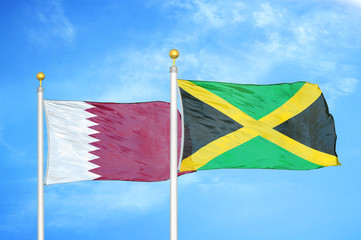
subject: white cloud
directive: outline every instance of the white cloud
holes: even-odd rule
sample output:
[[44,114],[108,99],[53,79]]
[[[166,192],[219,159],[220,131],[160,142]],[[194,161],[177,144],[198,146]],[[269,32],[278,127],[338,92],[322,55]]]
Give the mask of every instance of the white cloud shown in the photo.
[[243,4],[239,2],[230,2],[229,1],[230,5],[224,4],[223,1],[221,6],[218,1],[212,3],[205,1],[200,0],[196,0],[193,2],[197,10],[194,15],[193,20],[197,22],[198,21],[207,23],[216,28],[222,27],[228,24],[240,23],[243,19],[240,13],[243,9]]
[[[104,57],[103,66],[96,65],[92,73],[92,77],[97,76],[101,95],[92,100],[100,101],[135,102],[169,99],[169,80],[168,67],[171,62],[168,56],[168,50],[163,46],[170,44],[175,47],[179,47],[181,56],[177,61],[179,65],[179,78],[246,83],[268,83],[271,71],[280,66],[290,64],[302,71],[302,75],[307,77],[305,81],[316,81],[320,84],[326,79],[336,76],[341,79],[346,72],[344,64],[337,53],[333,54],[335,47],[347,49],[354,48],[361,37],[354,27],[354,18],[343,12],[332,8],[325,10],[311,9],[300,15],[288,9],[266,2],[258,5],[229,0],[224,2],[197,0],[190,0],[182,1],[174,0],[158,4],[164,7],[166,11],[171,10],[171,14],[178,11],[177,19],[182,19],[174,22],[176,31],[164,36],[158,36],[148,42],[151,47],[139,49],[116,49]],[[253,36],[255,40],[246,46],[242,45],[245,32],[250,29],[259,35]],[[229,33],[227,29],[228,24],[232,24],[232,41],[222,36]],[[193,25],[186,19],[191,19]],[[207,41],[213,41],[208,46]]]
[[36,19],[38,20],[38,24],[28,30],[28,36],[29,40],[38,44],[47,46],[54,39],[60,39],[68,43],[70,43],[74,41],[76,33],[74,25],[73,25],[65,14],[60,0],[53,0],[44,2],[38,4],[38,9],[35,10]]
[[359,7],[361,7],[361,0],[332,0],[330,1],[335,1],[339,2],[353,5]]
[[0,128],[0,146],[3,146],[6,150],[10,152],[9,156],[24,157],[26,155],[25,151],[19,149],[15,147],[10,144],[3,138],[2,127],[1,125]]
[[88,182],[69,184],[62,186],[51,186],[45,188],[45,209],[49,209],[47,220],[47,224],[53,227],[66,228],[73,227],[71,228],[87,227],[90,225],[97,225],[97,222],[106,220],[112,218],[119,218],[125,215],[129,216],[129,212],[134,217],[140,214],[146,214],[155,210],[165,204],[169,196],[169,185],[167,182],[147,183],[121,182]]
[[293,29],[293,32],[298,43],[302,45],[311,44],[312,44],[312,42],[316,40],[313,32],[313,28],[309,26],[298,26]]
[[271,25],[275,26],[280,25],[283,19],[282,13],[278,10],[274,8],[267,2],[268,3],[263,3],[260,5],[262,9],[262,11],[257,11],[253,13],[254,23],[255,26],[259,27],[263,27]]
[[[231,170],[221,170],[201,171],[197,172],[196,180],[190,183],[186,186],[183,186],[183,181],[179,181],[179,187],[181,195],[188,195],[193,197],[181,201],[180,206],[184,207],[182,211],[190,211],[189,215],[195,214],[195,216],[201,215],[207,210],[207,217],[202,219],[206,225],[210,227],[215,226],[219,226],[219,218],[224,223],[239,221],[244,221],[244,219],[253,220],[272,216],[281,210],[286,211],[292,207],[287,200],[279,202],[279,198],[273,193],[276,189],[278,196],[283,192],[287,192],[294,188],[294,184],[290,182],[281,181],[265,182],[257,181],[253,176],[251,180],[247,181],[244,173],[240,173],[241,170]],[[242,212],[242,218],[236,215]],[[268,203],[263,203],[266,197]],[[196,206],[202,203],[202,208]]]
[[[153,49],[131,50],[120,50],[112,52],[105,57],[105,67],[98,69],[98,74],[103,78],[98,80],[102,85],[102,94],[95,100],[100,101],[129,102],[137,102],[161,100],[168,100],[169,96],[169,91],[164,91],[169,84],[169,71],[167,66],[171,65],[171,60],[168,56],[168,50],[164,49],[154,48]],[[143,53],[147,51],[147,55]]]
[[356,92],[359,82],[360,81],[354,78],[340,78],[338,79],[334,79],[325,83],[321,84],[320,85],[321,89],[324,93],[327,99],[327,103],[331,106],[329,107],[334,107],[338,98],[341,97],[347,96]]
[[345,79],[341,79],[341,82],[340,80],[338,86],[340,90],[340,91],[344,93],[345,94],[349,94],[355,92],[355,90],[359,81],[357,79],[351,78],[343,78]]
[[[182,56],[182,62],[178,77],[182,79],[191,80],[198,80],[215,81],[239,83],[247,83],[249,84],[258,82],[261,75],[265,73],[264,68],[270,67],[269,66],[265,57],[260,57],[252,55],[242,56],[242,52],[238,54],[246,59],[243,61],[239,61],[233,56],[229,56],[225,55],[221,56],[215,52],[200,48],[197,52],[187,53]],[[235,49],[234,52],[236,54],[240,51]]]
[[[203,30],[199,32],[193,32],[191,26],[187,29],[192,40],[185,42],[195,49],[181,56],[183,60],[180,74],[181,78],[207,80],[224,81],[244,83],[264,83],[267,76],[274,68],[284,64],[291,64],[300,69],[303,75],[309,77],[304,81],[317,81],[321,83],[327,79],[336,75],[343,77],[345,65],[339,55],[332,52],[335,47],[347,49],[354,48],[360,37],[353,27],[355,19],[344,12],[332,8],[325,10],[312,9],[299,16],[288,9],[277,7],[267,2],[256,7],[251,4],[242,4],[241,13],[248,12],[253,18],[249,19],[245,16],[243,21],[235,25],[241,33],[246,27],[255,26],[262,37],[245,48],[237,48],[238,43],[231,43],[232,50],[224,46],[229,42],[225,41],[215,49],[210,49],[202,45],[203,40],[207,38],[216,39],[218,34],[222,35],[222,27],[215,36],[213,29]],[[172,4],[187,9],[200,1],[188,1],[184,3],[173,0]],[[209,16],[215,7],[211,4],[208,8],[209,13],[204,13],[202,18]],[[192,17],[192,11],[186,11],[184,18]],[[219,4],[216,8],[221,9],[228,3]],[[243,38],[240,34],[238,39]]]
[[[27,196],[25,197],[19,198],[17,202],[13,202],[10,206],[6,206],[6,203],[4,208],[2,208],[6,211],[0,213],[1,217],[0,222],[0,233],[5,232],[11,233],[13,237],[19,235],[20,240],[20,235],[23,237],[28,235],[21,230],[26,229],[33,227],[33,223],[29,220],[29,216],[36,216],[37,203],[35,199],[31,196]],[[32,183],[36,184],[36,181]],[[30,219],[35,219],[34,217]]]
[[[152,183],[142,182],[99,181],[98,181],[84,182],[61,184],[46,186],[44,190],[45,227],[60,228],[76,228],[74,229],[93,227],[99,226],[99,222],[107,222],[111,219],[127,219],[136,218],[140,215],[150,214],[154,211],[157,211],[169,202],[169,182],[156,182]],[[12,203],[12,207],[1,214],[0,225],[0,232],[23,233],[21,231],[35,225],[28,219],[35,219],[37,206],[36,198],[29,197],[19,199]],[[29,182],[36,185],[36,179],[26,179],[25,182]],[[23,182],[13,181],[8,184],[18,184]]]
[[190,173],[192,174],[187,174],[182,176],[178,178],[178,187],[184,189],[189,188],[187,187],[192,186],[201,182],[202,180],[200,176],[196,173]]
[[[304,81],[315,81],[322,85],[326,85],[326,89],[331,89],[329,81],[333,82],[333,89],[339,89],[336,91],[330,90],[329,93],[334,100],[342,96],[353,93],[352,89],[356,86],[357,80],[352,78],[344,79],[343,75],[348,75],[355,71],[352,65],[348,65],[343,59],[343,54],[337,53],[342,50],[346,51],[360,49],[358,43],[361,43],[361,36],[355,27],[355,17],[339,10],[332,8],[325,10],[312,9],[304,14],[299,16],[285,9],[275,7],[267,3],[261,4],[262,11],[256,11],[253,15],[255,19],[255,25],[263,31],[267,39],[256,42],[250,49],[247,63],[254,62],[249,64],[248,69],[252,69],[250,76],[255,71],[254,79],[261,77],[274,68],[283,64],[292,64],[296,67],[302,69],[302,75],[307,77]],[[342,79],[342,84],[335,85],[338,80],[333,79]],[[256,66],[260,66],[256,72]]]
[[[218,1],[196,0],[188,0],[184,1],[178,0],[174,0],[172,1],[168,1],[165,5],[166,9],[179,8],[187,11],[188,18],[190,18],[195,23],[204,25],[207,29],[209,27],[216,28],[220,28],[225,26],[229,24],[237,24],[244,21],[244,5],[242,2],[229,0],[225,1]],[[182,17],[180,13],[178,17]]]

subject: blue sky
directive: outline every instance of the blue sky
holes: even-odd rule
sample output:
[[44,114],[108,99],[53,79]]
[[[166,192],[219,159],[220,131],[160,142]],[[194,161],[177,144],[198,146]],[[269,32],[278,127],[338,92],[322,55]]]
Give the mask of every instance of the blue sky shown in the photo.
[[[36,239],[37,213],[37,122],[36,72],[43,71],[47,78],[43,81],[45,99],[132,102],[159,100],[169,101],[169,67],[172,63],[167,52],[176,47],[180,53],[177,63],[180,79],[203,80],[261,84],[304,81],[320,84],[335,120],[338,138],[337,151],[342,166],[309,171],[255,170],[217,170],[203,171],[179,178],[179,239],[189,240],[238,239],[325,239],[360,239],[361,207],[361,181],[359,172],[361,168],[360,120],[361,116],[361,69],[361,0],[251,1],[224,0],[220,1],[193,0],[147,1],[59,1],[17,1],[0,2],[0,53],[1,77],[0,90],[0,239]],[[52,240],[63,239],[169,239],[169,182],[152,183],[104,182],[98,181],[45,186],[45,237]]]

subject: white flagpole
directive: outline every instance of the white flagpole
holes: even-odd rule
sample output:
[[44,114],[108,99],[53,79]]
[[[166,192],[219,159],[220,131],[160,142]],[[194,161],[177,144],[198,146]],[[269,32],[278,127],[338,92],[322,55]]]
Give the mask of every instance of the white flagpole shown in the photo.
[[175,59],[179,56],[179,52],[175,49],[173,49],[169,52],[169,56],[173,59],[173,66],[170,67],[170,79],[171,83],[170,104],[170,240],[177,240],[178,236],[178,228],[177,189],[178,164],[177,151],[178,151],[177,144],[177,82],[177,74],[178,70],[175,64]]
[[44,90],[41,84],[45,77],[44,73],[39,72],[36,77],[40,81],[40,85],[37,89],[38,101],[38,240],[44,240],[44,176],[43,178],[44,167],[43,138],[43,94]]

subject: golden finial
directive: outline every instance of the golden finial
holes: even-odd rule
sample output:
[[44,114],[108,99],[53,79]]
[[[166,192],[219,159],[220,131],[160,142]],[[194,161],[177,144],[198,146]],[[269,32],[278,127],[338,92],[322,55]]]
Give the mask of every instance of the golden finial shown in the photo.
[[172,49],[171,51],[170,49],[169,55],[173,60],[173,66],[175,66],[175,59],[178,58],[179,54],[178,50],[174,49]]
[[40,82],[40,88],[41,86],[42,81],[45,79],[45,74],[41,72],[39,72],[36,76],[36,77]]

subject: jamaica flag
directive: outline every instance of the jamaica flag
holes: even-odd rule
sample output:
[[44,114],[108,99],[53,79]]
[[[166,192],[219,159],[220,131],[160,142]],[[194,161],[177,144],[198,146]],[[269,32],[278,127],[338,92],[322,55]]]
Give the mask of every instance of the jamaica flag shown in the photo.
[[304,82],[298,82],[290,84],[260,85],[249,85],[214,82],[178,80],[182,101],[184,128],[184,140],[183,159],[181,164],[180,171],[186,171],[228,168],[250,168],[304,170],[315,169],[327,166],[340,165],[335,151],[336,135],[333,117],[329,113],[323,94],[317,85]]

